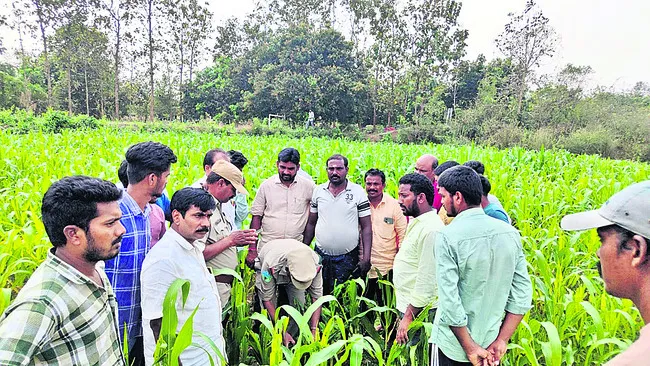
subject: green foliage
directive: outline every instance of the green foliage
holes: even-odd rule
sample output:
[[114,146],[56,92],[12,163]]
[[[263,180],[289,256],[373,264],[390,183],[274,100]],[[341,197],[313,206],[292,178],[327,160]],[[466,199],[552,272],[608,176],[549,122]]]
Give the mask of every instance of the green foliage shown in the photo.
[[[631,183],[650,177],[650,165],[641,163],[604,159],[591,155],[576,156],[565,151],[544,149],[535,153],[517,147],[499,151],[492,147],[374,143],[304,136],[293,138],[277,135],[267,137],[195,131],[182,124],[156,124],[165,127],[157,131],[117,127],[86,130],[82,140],[78,131],[65,129],[56,134],[35,130],[18,135],[9,130],[0,130],[0,220],[0,290],[0,304],[8,305],[51,248],[39,216],[42,195],[55,179],[74,174],[84,174],[116,181],[116,172],[127,147],[136,142],[152,140],[167,144],[177,153],[179,160],[173,167],[167,190],[171,193],[190,184],[203,174],[200,163],[206,150],[215,146],[242,151],[251,161],[244,171],[250,201],[264,179],[277,174],[273,163],[279,150],[292,145],[302,153],[301,167],[319,183],[327,181],[324,160],[334,152],[350,157],[349,179],[360,183],[367,168],[376,167],[386,171],[388,194],[396,196],[399,178],[412,170],[414,160],[425,151],[436,155],[441,161],[478,159],[485,164],[493,189],[520,230],[534,288],[532,309],[514,336],[504,362],[511,365],[533,365],[552,364],[581,365],[603,364],[637,337],[642,320],[631,302],[607,295],[595,268],[596,251],[600,244],[595,232],[569,233],[560,230],[559,221],[567,213],[597,208],[614,193]],[[397,316],[389,283],[382,280],[386,295],[385,307],[379,307],[363,295],[364,281],[351,281],[337,287],[334,301],[326,297],[318,331],[313,339],[303,330],[299,345],[287,348],[282,345],[282,334],[291,318],[305,321],[307,314],[286,309],[273,325],[265,313],[253,313],[250,304],[253,291],[253,273],[242,264],[238,268],[239,279],[233,285],[233,305],[226,310],[224,332],[230,364],[273,365],[337,364],[422,365],[426,357],[426,339],[414,347],[397,347],[392,342]],[[419,326],[430,332],[426,319],[413,323],[412,332]],[[42,159],[55,151],[57,159]],[[9,114],[0,111],[0,118],[5,120]],[[381,330],[375,330],[375,324],[381,324]]]

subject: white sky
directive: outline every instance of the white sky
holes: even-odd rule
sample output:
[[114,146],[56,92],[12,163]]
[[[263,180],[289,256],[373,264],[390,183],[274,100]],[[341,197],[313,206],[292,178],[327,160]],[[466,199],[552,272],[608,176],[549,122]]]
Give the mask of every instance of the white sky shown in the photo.
[[[639,81],[650,82],[650,0],[538,0],[538,4],[560,37],[560,43],[555,56],[546,62],[541,71],[549,73],[559,71],[567,63],[592,67],[594,71],[590,84],[616,88],[617,90],[629,88]],[[482,52],[488,59],[500,56],[495,44],[494,40],[508,21],[507,14],[513,12],[517,13],[523,10],[526,0],[464,0],[460,18],[461,25],[469,30],[467,54],[466,58],[473,59]],[[254,0],[208,0],[217,25],[230,16],[242,18],[254,9]],[[3,39],[7,48],[17,47],[17,38],[9,29],[3,29],[0,35]],[[0,7],[0,14],[9,15],[10,7]],[[31,43],[38,45],[38,39]]]

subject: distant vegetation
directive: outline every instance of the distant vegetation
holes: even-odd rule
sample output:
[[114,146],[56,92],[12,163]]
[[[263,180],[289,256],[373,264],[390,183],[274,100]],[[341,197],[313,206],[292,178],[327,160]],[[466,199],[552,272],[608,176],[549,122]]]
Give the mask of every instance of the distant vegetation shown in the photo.
[[[464,58],[469,33],[456,22],[463,7],[459,1],[391,0],[342,1],[264,0],[244,19],[231,18],[214,27],[208,7],[194,0],[111,0],[85,2],[74,0],[36,1],[14,0],[12,17],[0,20],[0,27],[8,27],[21,41],[15,52],[16,64],[0,64],[0,108],[15,108],[40,114],[50,108],[112,120],[138,120],[195,121],[211,119],[221,123],[249,124],[255,118],[264,119],[270,114],[282,115],[291,129],[304,124],[310,109],[315,112],[317,125],[336,126],[345,134],[363,131],[381,132],[385,126],[397,126],[401,142],[444,141],[459,144],[470,141],[502,147],[517,145],[535,149],[563,148],[576,153],[597,153],[607,157],[650,160],[650,85],[641,81],[628,91],[585,87],[593,71],[589,66],[569,65],[555,75],[540,75],[538,65],[554,55],[558,38],[542,11],[533,1],[522,2],[523,12],[509,15],[509,21],[495,41],[503,56],[488,61],[482,54],[472,61]],[[31,36],[39,38],[39,49],[27,49],[22,40]],[[0,45],[0,52],[14,52],[5,48]]]

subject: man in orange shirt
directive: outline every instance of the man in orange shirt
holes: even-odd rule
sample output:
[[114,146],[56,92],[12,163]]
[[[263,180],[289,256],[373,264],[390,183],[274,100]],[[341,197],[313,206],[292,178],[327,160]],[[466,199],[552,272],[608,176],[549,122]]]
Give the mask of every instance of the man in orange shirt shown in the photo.
[[365,187],[370,204],[373,236],[373,243],[371,253],[371,269],[368,274],[367,297],[377,301],[379,305],[383,305],[383,295],[380,290],[378,282],[379,276],[390,281],[392,280],[392,271],[394,258],[405,235],[407,224],[406,219],[396,199],[384,193],[385,185],[385,174],[380,170],[373,168],[365,173]]

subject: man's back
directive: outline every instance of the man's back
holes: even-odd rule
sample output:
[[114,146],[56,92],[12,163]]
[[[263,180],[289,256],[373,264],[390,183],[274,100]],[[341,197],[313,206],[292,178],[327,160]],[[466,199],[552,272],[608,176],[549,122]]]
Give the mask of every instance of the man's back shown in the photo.
[[516,314],[523,314],[529,309],[532,296],[532,289],[522,248],[520,236],[516,229],[505,223],[487,216],[481,208],[473,208],[461,212],[452,223],[440,231],[436,239],[435,252],[437,263],[437,273],[439,297],[439,306],[431,339],[448,357],[457,361],[467,362],[466,355],[449,327],[453,326],[458,327],[467,326],[473,339],[482,347],[487,347],[497,336],[505,311]]

